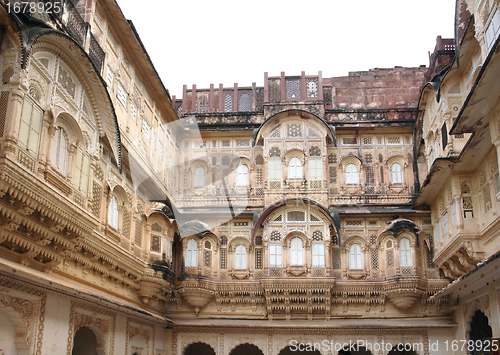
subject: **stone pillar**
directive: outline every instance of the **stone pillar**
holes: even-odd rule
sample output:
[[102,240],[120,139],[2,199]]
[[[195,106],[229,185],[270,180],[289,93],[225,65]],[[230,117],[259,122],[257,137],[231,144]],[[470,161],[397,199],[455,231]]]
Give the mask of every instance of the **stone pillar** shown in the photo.
[[187,85],[183,85],[183,89],[182,104],[182,113],[187,113],[188,111],[187,102],[188,104],[187,91]]
[[19,135],[19,129],[25,94],[28,90],[27,74],[26,70],[18,69],[11,78],[10,85],[11,89],[9,99],[6,116],[6,120],[4,130],[4,140],[3,149],[6,154],[15,154]]
[[322,71],[319,71],[318,74],[318,100],[323,100],[323,86],[322,75]]
[[311,250],[312,250],[310,241],[309,243],[307,240],[304,246],[304,251],[305,255],[304,259],[304,263],[307,269],[307,273],[309,274],[311,270],[312,264],[312,259]]
[[219,99],[218,106],[218,112],[224,112],[224,99],[225,101],[224,95],[223,84],[219,84],[219,94],[218,101]]
[[417,245],[416,240],[412,240],[411,242],[412,256],[413,265],[412,266],[413,270],[412,274],[415,275],[417,275],[417,268],[418,262],[417,257],[418,259],[417,249]]
[[305,101],[307,97],[307,92],[305,76],[305,71],[301,71],[300,88],[301,95],[300,99],[301,101]]
[[393,247],[394,253],[394,263],[396,271],[396,275],[401,274],[401,269],[399,257],[399,241],[394,241]]
[[265,72],[264,75],[264,103],[270,102],[269,101],[269,93],[268,76],[268,72]]
[[209,97],[209,112],[215,112],[214,105],[214,84],[210,84]]
[[[325,276],[331,276],[332,264],[330,253],[331,248],[326,245],[325,246],[325,266],[326,272]],[[328,244],[330,244],[329,242]]]
[[197,111],[197,100],[196,85],[193,85],[192,88],[191,104],[191,108],[190,112],[192,113],[196,113]]
[[233,96],[233,112],[238,112],[238,84],[236,83],[234,83]]
[[280,89],[281,87],[281,100],[282,102],[286,101],[287,97],[286,87],[285,76],[285,72],[281,72]]
[[204,263],[203,256],[203,244],[201,239],[200,238],[197,242],[198,246],[198,274],[202,274],[202,268]]
[[[451,183],[452,197],[455,202],[454,206],[456,211],[456,227],[459,234],[463,229],[464,225],[463,218],[463,214],[461,200],[461,192],[460,181],[459,176],[455,175],[452,175],[451,180],[452,178]],[[434,242],[436,243],[435,239]]]

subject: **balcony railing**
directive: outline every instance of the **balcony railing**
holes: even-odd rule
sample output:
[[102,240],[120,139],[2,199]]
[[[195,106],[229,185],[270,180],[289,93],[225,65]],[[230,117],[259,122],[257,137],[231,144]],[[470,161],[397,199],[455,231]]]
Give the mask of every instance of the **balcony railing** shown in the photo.
[[[44,9],[50,9],[50,12],[47,13],[54,22],[58,25],[83,48],[87,51],[91,60],[99,72],[101,73],[104,61],[105,53],[91,32],[91,27],[89,23],[84,20],[71,0],[41,0],[45,5]],[[21,6],[22,9],[26,9],[25,15],[29,16],[33,15],[29,11],[30,8],[41,8],[37,5],[38,1],[28,1],[28,6]],[[14,4],[16,1],[11,0],[7,2]],[[34,3],[35,7],[30,7],[30,3]]]

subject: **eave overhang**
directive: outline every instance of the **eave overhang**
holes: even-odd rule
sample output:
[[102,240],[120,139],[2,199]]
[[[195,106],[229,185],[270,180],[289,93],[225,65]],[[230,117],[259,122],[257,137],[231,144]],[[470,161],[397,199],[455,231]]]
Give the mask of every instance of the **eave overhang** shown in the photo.
[[497,252],[485,261],[483,263],[479,263],[476,268],[459,278],[431,297],[430,299],[441,299],[446,297],[463,298],[480,289],[500,279],[500,252]]
[[500,73],[500,58],[499,49],[500,37],[498,37],[484,62],[470,91],[462,107],[449,132],[451,134],[473,133],[488,123],[488,114],[492,107],[498,103],[497,99],[500,95],[500,81],[498,77]]

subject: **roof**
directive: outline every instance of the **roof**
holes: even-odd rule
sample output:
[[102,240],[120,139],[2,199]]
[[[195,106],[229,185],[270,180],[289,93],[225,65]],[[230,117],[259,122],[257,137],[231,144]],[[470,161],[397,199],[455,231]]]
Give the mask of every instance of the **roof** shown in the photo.
[[437,299],[453,295],[463,297],[484,286],[495,280],[500,278],[500,268],[498,268],[500,261],[500,251],[497,252],[481,263],[478,263],[476,267],[453,282],[431,297],[431,299]]

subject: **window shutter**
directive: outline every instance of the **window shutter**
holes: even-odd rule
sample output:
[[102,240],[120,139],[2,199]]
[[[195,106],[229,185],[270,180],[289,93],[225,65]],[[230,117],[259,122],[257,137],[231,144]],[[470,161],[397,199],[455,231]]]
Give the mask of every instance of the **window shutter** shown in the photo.
[[79,188],[80,187],[82,171],[81,172],[82,167],[82,163],[83,155],[81,150],[77,149],[76,153],[75,162],[75,168],[73,180],[75,188]]
[[352,245],[350,250],[349,253],[349,265],[350,269],[355,269],[356,267],[355,262],[356,264],[356,260],[354,250],[354,245]]
[[358,269],[362,269],[363,267],[363,255],[361,251],[359,246],[358,245],[357,252],[357,261],[356,265]]
[[40,137],[41,127],[43,112],[37,105],[34,105],[33,110],[31,117],[28,149],[32,151],[36,155],[38,154],[39,148]]
[[242,269],[247,269],[247,255],[246,250],[244,246],[240,246],[242,247],[241,262],[240,266],[241,268]]
[[323,177],[322,171],[323,173],[322,159],[320,158],[309,158],[308,165],[309,163],[309,179],[312,180],[321,180]]

